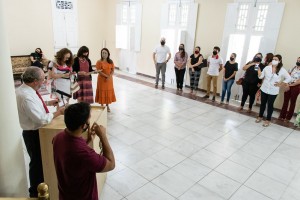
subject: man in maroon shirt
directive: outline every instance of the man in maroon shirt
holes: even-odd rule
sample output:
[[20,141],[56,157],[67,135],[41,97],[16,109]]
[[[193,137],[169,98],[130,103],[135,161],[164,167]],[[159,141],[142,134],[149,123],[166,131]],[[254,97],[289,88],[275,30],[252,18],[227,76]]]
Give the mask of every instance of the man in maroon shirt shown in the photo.
[[[54,137],[53,142],[53,146],[54,160],[58,182],[59,194],[59,199],[62,200],[76,199],[85,200],[98,200],[97,184],[96,179],[96,172],[105,172],[113,170],[115,166],[115,162],[113,153],[106,136],[106,132],[104,127],[94,123],[89,130],[90,110],[90,105],[82,102],[70,105],[65,109],[64,120],[67,128]],[[103,151],[103,155],[98,154],[86,144],[90,141],[83,140],[82,133],[88,129],[90,135],[96,135],[99,137],[102,144]]]

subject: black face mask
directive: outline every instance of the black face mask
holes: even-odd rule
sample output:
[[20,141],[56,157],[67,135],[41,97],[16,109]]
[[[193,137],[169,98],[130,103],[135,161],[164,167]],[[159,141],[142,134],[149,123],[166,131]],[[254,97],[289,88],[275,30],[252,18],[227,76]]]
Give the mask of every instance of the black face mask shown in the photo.
[[254,57],[253,61],[256,62],[261,62],[263,60],[259,57]]
[[300,62],[296,62],[296,65],[299,66],[300,66]]
[[165,41],[161,41],[161,45],[164,46],[165,45]]
[[230,57],[230,61],[233,61],[234,59],[234,57]]
[[184,48],[180,47],[179,50],[179,51],[182,50],[183,52]]
[[218,52],[217,51],[213,51],[213,55],[217,55]]

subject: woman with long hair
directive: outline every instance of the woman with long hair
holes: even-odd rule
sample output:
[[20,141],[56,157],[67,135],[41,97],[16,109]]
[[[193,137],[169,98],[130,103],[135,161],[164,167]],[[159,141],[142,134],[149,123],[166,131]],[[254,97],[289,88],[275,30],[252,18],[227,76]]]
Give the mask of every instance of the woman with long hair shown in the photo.
[[195,46],[194,52],[190,57],[188,61],[188,65],[190,78],[190,82],[191,92],[189,92],[193,94],[193,91],[198,89],[199,80],[201,75],[201,69],[200,64],[201,64],[203,60],[203,56],[200,53],[201,48],[198,45],[196,48]]
[[248,62],[243,68],[245,72],[244,79],[242,84],[243,92],[242,99],[240,107],[240,110],[243,110],[243,108],[248,97],[249,95],[249,103],[248,112],[252,112],[252,107],[254,103],[255,99],[256,92],[257,92],[261,83],[261,81],[258,77],[258,69],[263,70],[265,66],[261,63],[262,59],[262,55],[261,53],[257,53],[254,57],[252,61]]
[[258,123],[262,121],[263,116],[266,106],[267,105],[268,105],[267,112],[267,117],[264,123],[263,124],[264,128],[270,125],[271,117],[272,117],[273,109],[274,102],[279,92],[279,88],[284,86],[290,82],[291,78],[287,71],[283,68],[282,57],[282,56],[278,54],[273,57],[272,64],[265,67],[262,72],[259,67],[258,70],[258,76],[260,79],[264,79],[264,80],[260,89],[261,89],[261,102],[259,114],[255,122]]
[[[279,118],[280,120],[284,120],[286,122],[290,121],[294,113],[294,111],[297,99],[300,92],[300,57],[298,57],[296,64],[289,72],[289,73],[291,76],[291,80],[288,84],[285,89],[286,90],[284,94],[284,100],[283,104]],[[288,108],[289,106],[289,110]]]
[[49,68],[53,68],[50,72],[50,77],[54,79],[54,90],[56,98],[57,98],[65,104],[65,100],[68,103],[71,96],[71,77],[73,73],[72,70],[73,60],[74,62],[72,53],[69,49],[65,48],[63,48],[56,53],[55,58],[49,65]]
[[236,53],[232,53],[229,61],[227,61],[224,67],[224,72],[222,88],[221,103],[220,101],[221,105],[224,101],[225,96],[226,92],[227,94],[226,104],[229,104],[229,102],[231,94],[231,88],[233,84],[235,79],[235,75],[238,70],[238,64],[239,63],[235,62],[236,57]]
[[186,65],[188,57],[188,55],[185,51],[184,44],[180,44],[179,46],[179,50],[175,55],[174,59],[175,67],[174,66],[176,76],[177,90],[183,91],[182,90],[183,86],[184,76],[186,69]]
[[110,58],[110,53],[108,49],[104,47],[101,51],[101,59],[97,61],[96,66],[97,71],[98,69],[98,77],[96,93],[95,101],[103,106],[105,103],[107,107],[107,111],[110,112],[109,104],[116,101],[116,97],[115,96],[113,83],[114,65],[113,61]]
[[73,69],[73,71],[77,73],[77,81],[80,87],[80,88],[77,92],[73,94],[73,98],[78,100],[77,101],[79,102],[94,103],[93,94],[92,82],[92,78],[91,74],[93,71],[91,61],[89,58],[89,49],[85,46],[81,46],[78,51],[77,56],[74,60]]

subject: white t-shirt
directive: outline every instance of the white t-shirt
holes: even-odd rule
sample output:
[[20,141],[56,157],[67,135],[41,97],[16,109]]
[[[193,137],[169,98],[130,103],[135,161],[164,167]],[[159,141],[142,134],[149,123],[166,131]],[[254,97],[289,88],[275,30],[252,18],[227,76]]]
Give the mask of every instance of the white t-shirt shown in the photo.
[[291,81],[291,77],[286,70],[282,67],[279,72],[278,75],[276,73],[272,73],[272,65],[269,65],[264,68],[260,76],[259,77],[260,79],[264,79],[264,80],[262,84],[261,89],[264,93],[272,95],[276,95],[279,94],[279,89],[281,89],[273,84],[277,83],[281,82],[282,79],[284,83],[288,83]]
[[22,84],[16,91],[17,106],[19,115],[19,119],[20,125],[23,130],[36,130],[47,124],[51,122],[53,118],[53,114],[51,113],[46,113],[45,109],[41,100],[36,93],[36,91],[32,88],[25,84]]
[[218,59],[214,58],[211,56],[209,56],[207,60],[208,63],[209,61],[209,65],[208,69],[207,74],[213,76],[218,76],[219,74],[219,69],[221,64],[223,64],[223,61],[221,57],[219,56],[218,55]]
[[156,62],[158,63],[162,63],[166,61],[167,54],[171,52],[170,51],[169,47],[165,45],[163,46],[159,45],[161,46],[156,47],[154,51],[154,52],[156,55]]

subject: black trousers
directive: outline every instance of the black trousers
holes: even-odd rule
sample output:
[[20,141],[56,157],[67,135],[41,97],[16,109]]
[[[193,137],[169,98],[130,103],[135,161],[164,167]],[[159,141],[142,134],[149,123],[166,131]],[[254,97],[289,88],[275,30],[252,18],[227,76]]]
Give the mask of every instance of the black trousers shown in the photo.
[[249,108],[252,109],[253,104],[255,100],[255,96],[257,91],[258,91],[259,87],[258,89],[257,84],[251,84],[247,82],[244,82],[242,86],[243,88],[243,94],[242,96],[241,107],[244,107],[244,105],[249,95]]
[[186,70],[185,68],[180,70],[179,70],[175,67],[174,66],[176,77],[177,88],[182,89],[183,87],[184,75]]
[[36,62],[32,62],[31,65],[31,66],[35,66],[41,68],[43,70],[44,67],[42,63],[38,61],[34,61]]
[[261,92],[261,102],[259,114],[259,117],[263,117],[264,112],[266,107],[266,103],[268,105],[267,112],[267,116],[266,120],[270,121],[271,119],[274,108],[273,106],[276,98],[277,96],[278,95],[273,95],[267,94],[262,91]]
[[36,197],[38,196],[37,189],[38,184],[44,182],[43,172],[42,163],[41,153],[39,135],[39,131],[37,130],[23,130],[23,137],[25,144],[26,148],[30,158],[29,169],[30,186],[29,191],[30,197]]

